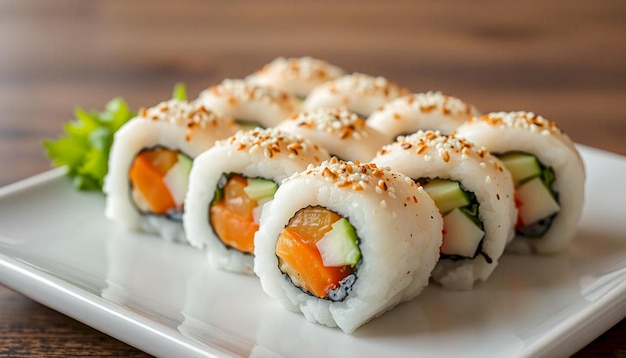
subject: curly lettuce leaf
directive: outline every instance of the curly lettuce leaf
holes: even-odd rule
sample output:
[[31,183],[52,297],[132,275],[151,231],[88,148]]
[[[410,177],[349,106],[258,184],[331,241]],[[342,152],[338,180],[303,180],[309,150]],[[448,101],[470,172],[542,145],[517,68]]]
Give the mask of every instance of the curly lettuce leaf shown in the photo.
[[[138,113],[129,110],[128,104],[122,99],[118,97],[108,102],[103,111],[88,112],[81,108],[76,108],[74,113],[75,119],[64,124],[64,134],[56,140],[45,140],[43,144],[48,156],[52,161],[53,166],[67,166],[67,174],[72,177],[74,186],[80,190],[102,190],[104,179],[108,171],[108,165],[109,153],[112,145],[115,132]],[[172,99],[187,100],[186,86],[182,83],[177,83],[174,88],[172,94]]]
[[104,179],[108,171],[108,159],[114,133],[124,124],[136,115],[128,106],[122,98],[116,98],[108,102],[103,112],[88,112],[79,107],[75,111],[75,119],[64,124],[65,133],[56,140],[45,140],[43,145],[54,166],[66,166],[68,175],[73,178],[73,185],[80,190],[102,190]]

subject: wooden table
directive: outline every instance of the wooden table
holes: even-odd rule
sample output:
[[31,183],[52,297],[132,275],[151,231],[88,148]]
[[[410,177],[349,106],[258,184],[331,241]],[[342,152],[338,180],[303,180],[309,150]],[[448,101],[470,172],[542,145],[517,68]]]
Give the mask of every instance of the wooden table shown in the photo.
[[[243,77],[275,57],[310,55],[330,61],[348,70],[381,75],[417,91],[438,90],[463,98],[483,111],[530,109],[554,121],[577,142],[626,155],[626,120],[623,107],[626,100],[626,5],[623,0],[544,1],[511,3],[492,0],[473,2],[431,1],[299,3],[283,0],[259,2],[237,1],[200,3],[183,1],[33,1],[5,0],[0,2],[0,186],[49,169],[39,141],[59,135],[62,122],[71,118],[75,104],[94,110],[116,95],[124,97],[132,107],[149,106],[169,97],[174,83],[184,81],[192,95],[224,78]],[[0,286],[0,355],[144,355],[133,348]],[[581,356],[626,353],[626,332],[624,320],[577,354]]]

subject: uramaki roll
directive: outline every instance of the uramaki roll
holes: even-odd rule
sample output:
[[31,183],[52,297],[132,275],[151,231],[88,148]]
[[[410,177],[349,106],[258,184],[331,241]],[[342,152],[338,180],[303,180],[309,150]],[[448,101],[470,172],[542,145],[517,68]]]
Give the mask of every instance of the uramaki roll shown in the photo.
[[471,289],[476,280],[486,281],[495,269],[508,241],[513,238],[516,214],[513,183],[510,175],[499,160],[484,149],[476,147],[468,141],[434,131],[419,131],[414,134],[404,137],[399,137],[397,141],[384,147],[372,161],[380,166],[387,166],[408,176],[422,184],[427,193],[435,200],[444,220],[444,230],[441,257],[432,275],[434,280],[446,288],[455,289]]
[[427,283],[431,271],[436,263],[441,242],[442,219],[434,203],[426,193],[408,177],[374,165],[340,161],[334,157],[317,167],[311,167],[286,179],[263,212],[260,228],[255,237],[255,271],[265,292],[282,303],[288,309],[302,312],[308,320],[330,326],[337,326],[348,333],[403,301],[416,297]]
[[398,136],[411,134],[419,130],[437,130],[444,134],[449,134],[471,117],[480,115],[479,111],[473,106],[455,97],[445,95],[440,92],[427,92],[414,94],[395,99],[385,104],[380,108],[373,112],[367,120],[367,125],[394,139]]
[[576,148],[568,136],[559,130],[555,123],[531,112],[518,111],[493,113],[470,119],[457,129],[457,135],[483,146],[499,157],[511,172],[516,186],[516,200],[519,207],[519,216],[516,228],[516,237],[506,251],[548,254],[561,252],[567,249],[576,231],[583,207],[585,174],[583,162]]
[[399,86],[383,77],[376,77],[359,73],[352,74],[343,76],[314,88],[303,104],[304,110],[310,110],[320,108],[336,108],[345,107],[352,112],[357,113],[361,118],[366,118],[375,110],[387,102],[409,93],[408,89]]
[[139,115],[128,122],[116,132],[109,159],[109,171],[105,180],[104,192],[107,194],[105,216],[130,228],[158,234],[167,240],[186,241],[182,225],[182,216],[189,175],[193,158],[212,146],[216,140],[233,135],[239,128],[232,119],[218,116],[201,105],[177,100],[170,100],[148,109],[140,110]]
[[213,86],[201,92],[196,101],[219,114],[233,118],[241,126],[247,129],[253,129],[257,127],[267,128],[272,127],[291,115],[300,111],[301,103],[296,97],[279,89],[259,86],[239,79],[226,79],[221,84]]
[[259,219],[264,203],[271,200],[282,180],[296,172],[305,170],[309,164],[318,164],[329,157],[327,151],[309,141],[275,129],[257,129],[249,131],[241,131],[229,138],[219,141],[209,150],[197,157],[191,171],[184,218],[184,225],[189,241],[193,246],[206,248],[210,261],[218,267],[229,271],[252,274],[254,243],[254,235],[258,228]]
[[344,75],[344,70],[325,61],[306,56],[299,58],[286,58],[280,57],[267,64],[249,76],[246,77],[246,81],[264,87],[273,87],[292,94],[302,99],[306,98],[314,87],[315,87]]
[[364,119],[345,109],[338,109],[322,108],[315,110],[301,112],[290,117],[276,127],[282,130],[306,138],[328,150],[330,154],[344,160],[368,162],[383,145],[387,143],[387,138],[374,129],[367,126]]

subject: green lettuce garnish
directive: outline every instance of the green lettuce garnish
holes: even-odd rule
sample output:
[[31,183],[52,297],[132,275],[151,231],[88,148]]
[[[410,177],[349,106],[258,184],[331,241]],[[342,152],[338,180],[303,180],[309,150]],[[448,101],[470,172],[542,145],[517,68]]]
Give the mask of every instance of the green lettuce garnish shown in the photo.
[[114,133],[124,124],[137,114],[131,111],[123,98],[116,98],[108,102],[103,112],[88,112],[79,107],[75,111],[75,119],[64,124],[65,133],[56,140],[47,140],[42,143],[48,156],[52,161],[53,166],[66,166],[68,175],[73,179],[73,185],[80,190],[102,190],[104,178],[108,171],[108,159]]
[[[75,108],[75,119],[64,124],[65,133],[56,140],[45,140],[43,144],[48,156],[51,160],[54,167],[66,166],[68,175],[73,179],[73,185],[79,190],[102,190],[104,179],[108,171],[108,165],[109,153],[113,142],[114,134],[121,126],[138,114],[131,111],[125,101],[118,97],[110,101],[102,112],[87,112],[81,108]],[[177,83],[172,93],[172,99],[187,100],[186,88],[183,83]]]

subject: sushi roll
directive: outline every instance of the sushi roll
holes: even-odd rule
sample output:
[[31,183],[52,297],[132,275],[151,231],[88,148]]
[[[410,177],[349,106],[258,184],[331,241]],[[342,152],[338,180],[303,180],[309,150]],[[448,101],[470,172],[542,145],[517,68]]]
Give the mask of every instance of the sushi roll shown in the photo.
[[290,133],[306,138],[328,150],[330,154],[344,160],[368,162],[383,145],[387,143],[388,139],[376,130],[366,126],[365,121],[357,115],[345,109],[332,109],[323,108],[296,114],[283,121],[277,128]]
[[408,89],[403,88],[392,82],[382,77],[374,77],[369,75],[358,73],[343,76],[314,88],[303,104],[304,110],[310,110],[320,108],[336,108],[345,107],[352,112],[357,113],[361,118],[366,118],[375,110],[384,104],[394,99],[409,93]]
[[212,146],[216,140],[233,135],[239,128],[232,119],[219,116],[201,105],[177,100],[171,100],[150,108],[140,110],[139,115],[128,122],[116,132],[109,159],[109,171],[105,180],[106,205],[105,216],[132,229],[158,234],[167,240],[186,242],[182,224],[182,216],[185,197],[188,185],[188,175],[195,157]]
[[425,92],[401,97],[387,103],[372,113],[367,120],[367,125],[394,139],[398,136],[411,134],[419,130],[437,130],[444,134],[450,134],[467,119],[480,114],[475,107],[455,97],[445,95],[440,92]]
[[255,237],[255,272],[260,278],[262,288],[270,296],[278,300],[288,309],[302,312],[307,320],[333,327],[337,326],[348,333],[398,304],[416,297],[427,283],[430,273],[438,259],[438,249],[441,243],[442,220],[434,203],[426,193],[408,177],[374,165],[340,161],[334,157],[317,167],[311,167],[286,179],[263,211],[260,228]]
[[257,127],[265,128],[272,127],[291,115],[300,111],[301,103],[296,97],[286,92],[273,88],[263,87],[237,79],[226,79],[221,84],[213,86],[201,92],[196,101],[221,115],[233,118],[243,129],[253,129]]
[[522,253],[536,252],[542,254],[549,254],[561,252],[567,249],[575,233],[582,212],[584,193],[585,170],[581,157],[569,137],[558,129],[557,124],[533,113],[520,111],[492,113],[471,119],[457,129],[457,135],[483,146],[500,158],[512,175],[516,188],[515,192],[519,213],[516,229],[516,239],[508,246],[507,251]]
[[183,219],[189,242],[196,247],[207,249],[209,260],[216,266],[227,271],[252,274],[254,243],[254,235],[258,228],[260,215],[265,202],[270,201],[282,180],[296,172],[306,169],[309,164],[317,164],[328,158],[328,153],[323,149],[308,141],[274,129],[262,129],[258,128],[250,131],[241,131],[229,138],[216,142],[216,145],[196,158],[190,176],[185,214]]
[[372,161],[380,166],[387,166],[410,177],[422,185],[425,191],[432,197],[443,216],[444,226],[443,242],[440,251],[441,257],[432,274],[434,281],[449,289],[471,289],[477,280],[485,281],[491,274],[497,265],[506,245],[513,238],[516,215],[513,184],[510,173],[505,170],[501,162],[485,150],[452,135],[448,136],[435,131],[420,131],[405,137],[399,137],[397,141],[384,147]]
[[246,78],[246,81],[264,87],[272,87],[292,94],[301,99],[305,99],[314,87],[344,75],[344,71],[338,67],[330,64],[328,62],[310,57],[292,58],[287,58],[279,57],[274,60]]

